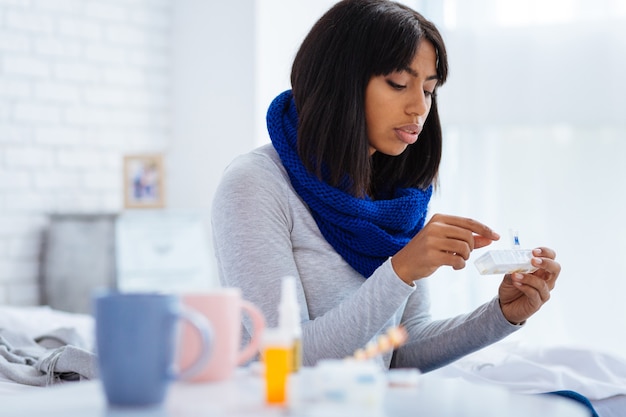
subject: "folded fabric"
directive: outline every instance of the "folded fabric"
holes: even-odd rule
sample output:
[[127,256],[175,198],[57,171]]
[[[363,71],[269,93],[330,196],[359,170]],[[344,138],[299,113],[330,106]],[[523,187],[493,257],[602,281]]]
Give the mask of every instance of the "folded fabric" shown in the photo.
[[49,333],[33,338],[23,333],[6,329],[0,329],[0,373],[13,381],[23,384],[37,386],[45,386],[60,382],[88,379],[93,379],[97,377],[97,369],[96,358],[94,354],[85,349],[85,343],[74,329],[68,328],[60,328]]
[[502,344],[494,345],[466,357],[436,372],[446,376],[462,377],[473,381],[495,383],[519,393],[535,394],[565,390],[575,391],[591,400],[598,400],[626,394],[626,359],[606,353],[583,348],[555,346],[525,346],[521,344]]

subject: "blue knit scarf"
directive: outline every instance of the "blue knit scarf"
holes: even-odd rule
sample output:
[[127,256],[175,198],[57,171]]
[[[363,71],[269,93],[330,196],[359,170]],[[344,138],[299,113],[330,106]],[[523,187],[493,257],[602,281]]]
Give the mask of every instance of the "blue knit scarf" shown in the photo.
[[428,205],[432,192],[432,185],[425,190],[414,188],[397,189],[392,199],[372,201],[368,198],[357,198],[320,180],[306,169],[298,155],[296,146],[297,136],[298,117],[291,91],[287,90],[274,99],[269,108],[267,115],[267,126],[272,143],[289,175],[293,187],[308,206],[323,236],[333,247],[354,269],[367,278],[384,262],[406,245],[413,236],[424,226]]

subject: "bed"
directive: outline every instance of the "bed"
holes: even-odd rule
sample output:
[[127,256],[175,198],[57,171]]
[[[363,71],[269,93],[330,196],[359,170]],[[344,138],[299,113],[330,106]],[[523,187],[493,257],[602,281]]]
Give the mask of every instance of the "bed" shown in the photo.
[[[43,306],[24,307],[0,306],[0,396],[32,389],[39,389],[66,379],[87,379],[95,377],[95,364],[93,318],[86,314],[70,313]],[[69,373],[57,374],[58,378],[54,381],[47,375],[38,372],[38,365],[45,365],[63,370],[63,362],[64,358],[79,358],[80,362],[76,362],[76,369],[86,375],[69,375]],[[42,358],[41,364],[37,364],[33,358]]]
[[[459,360],[452,364],[430,373],[444,378],[465,380],[475,383],[503,386],[515,393],[535,394],[566,389],[575,391],[589,398],[600,417],[626,417],[626,359],[612,354],[572,347],[538,346],[505,340]],[[92,367],[95,361],[94,348],[93,318],[86,314],[62,312],[45,306],[29,307],[0,306],[0,330],[18,333],[27,339],[38,340],[41,335],[71,335],[82,353],[87,352],[83,359]],[[47,389],[40,379],[36,379],[37,385],[17,382],[13,376],[0,371],[0,397],[26,391]],[[90,370],[82,372],[88,367],[81,363],[71,380],[96,378]],[[0,361],[7,362],[7,347],[0,347]],[[51,381],[52,385],[58,385],[67,374]]]

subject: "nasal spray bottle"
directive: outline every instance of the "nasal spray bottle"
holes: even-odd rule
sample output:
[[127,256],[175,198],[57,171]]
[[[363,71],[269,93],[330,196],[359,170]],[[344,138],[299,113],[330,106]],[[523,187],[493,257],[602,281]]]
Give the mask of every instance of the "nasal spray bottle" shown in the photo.
[[281,288],[281,298],[278,309],[279,317],[278,327],[265,330],[262,350],[265,370],[266,402],[271,405],[286,406],[288,401],[289,374],[298,371],[301,365],[302,359],[301,348],[302,350],[301,338],[302,332],[300,322],[300,313],[296,293],[295,278],[291,276],[283,277]]
[[296,289],[296,281],[294,276],[287,276],[282,278],[281,294],[281,298],[279,306],[279,327],[286,333],[292,337],[292,361],[291,372],[298,372],[302,363],[302,330],[300,320],[300,310],[297,298]]

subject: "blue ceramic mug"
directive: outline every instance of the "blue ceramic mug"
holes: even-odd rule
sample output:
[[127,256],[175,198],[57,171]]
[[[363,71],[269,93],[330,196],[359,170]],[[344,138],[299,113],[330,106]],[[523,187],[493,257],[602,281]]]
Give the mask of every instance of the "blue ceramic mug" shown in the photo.
[[[97,356],[101,381],[109,404],[113,406],[141,406],[158,405],[164,402],[170,383],[176,379],[186,379],[201,371],[209,359],[212,336],[212,330],[207,320],[200,314],[182,305],[179,298],[174,295],[151,293],[137,293],[103,292],[94,295],[94,308]],[[202,349],[196,361],[186,369],[179,371],[175,369],[175,356],[179,340],[178,325],[181,319],[188,321],[200,334],[202,341]]]

